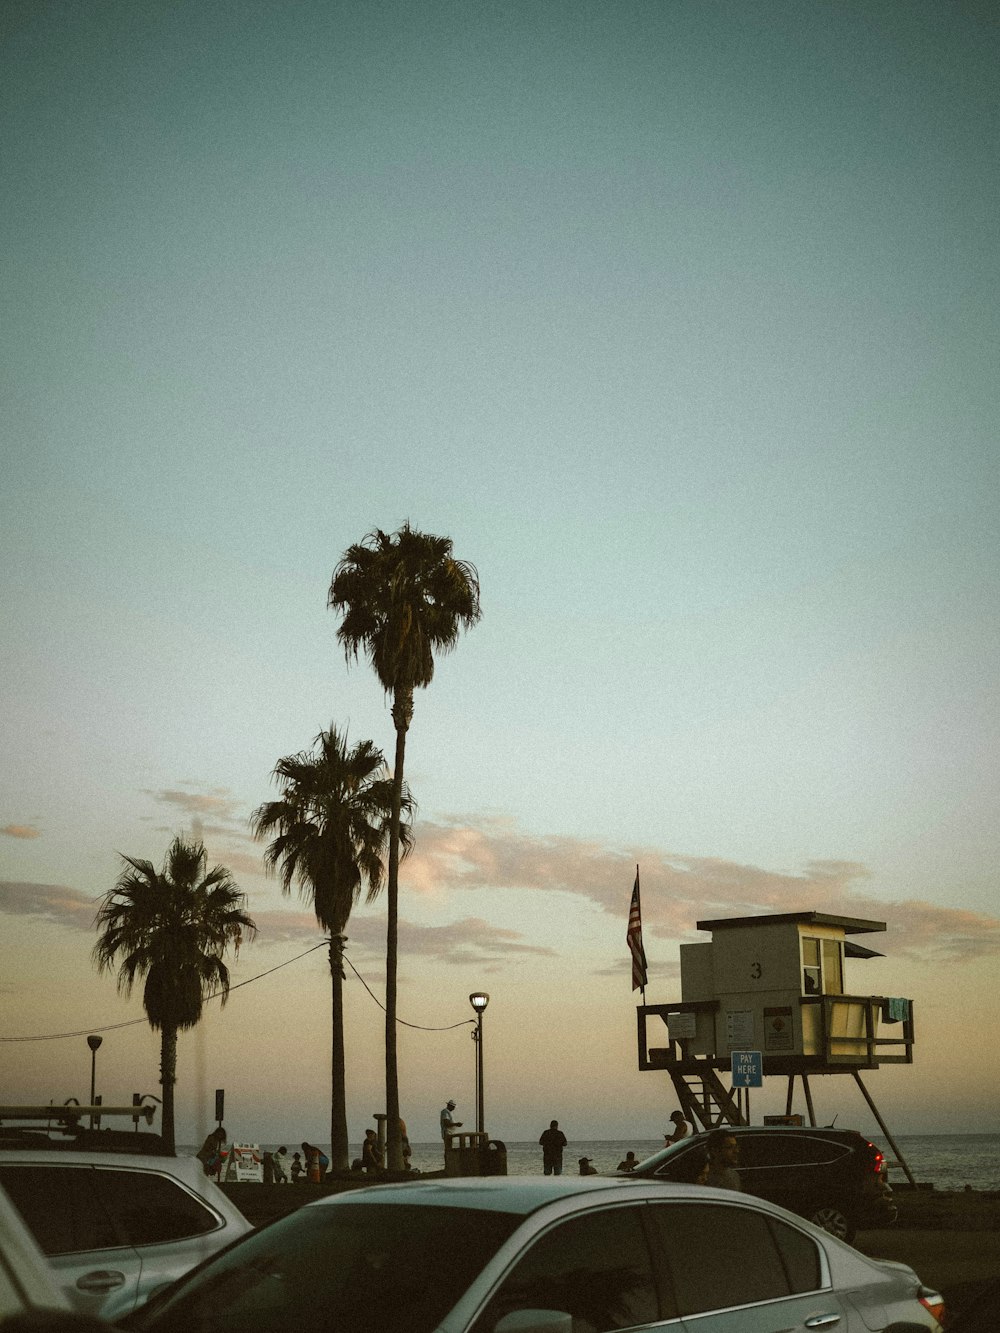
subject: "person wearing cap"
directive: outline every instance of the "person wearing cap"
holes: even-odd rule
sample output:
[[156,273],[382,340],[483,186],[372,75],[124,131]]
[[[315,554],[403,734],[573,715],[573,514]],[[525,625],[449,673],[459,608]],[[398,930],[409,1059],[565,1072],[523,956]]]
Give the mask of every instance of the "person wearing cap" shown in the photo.
[[462,1122],[455,1121],[453,1115],[456,1103],[453,1099],[449,1099],[440,1113],[440,1122],[441,1136],[446,1149],[449,1145],[449,1138],[452,1132],[461,1127]]
[[581,1157],[578,1161],[579,1173],[581,1176],[598,1175],[597,1169],[593,1165],[593,1159],[586,1157]]
[[543,1175],[562,1175],[563,1161],[563,1150],[567,1144],[567,1140],[564,1134],[559,1128],[557,1120],[552,1120],[548,1129],[541,1134],[539,1142],[543,1149]]
[[671,1113],[670,1119],[673,1123],[673,1131],[664,1134],[665,1146],[678,1142],[688,1136],[691,1131],[688,1123],[680,1109]]

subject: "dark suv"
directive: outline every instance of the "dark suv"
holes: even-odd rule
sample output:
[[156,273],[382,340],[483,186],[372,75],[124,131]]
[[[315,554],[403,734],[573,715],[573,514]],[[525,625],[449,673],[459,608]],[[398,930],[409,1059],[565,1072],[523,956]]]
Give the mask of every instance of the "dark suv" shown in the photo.
[[[740,1152],[738,1167],[742,1190],[778,1204],[802,1216],[842,1239],[851,1241],[858,1229],[890,1225],[897,1215],[883,1171],[883,1154],[859,1132],[844,1129],[778,1126],[725,1126],[725,1131],[738,1141]],[[709,1135],[701,1132],[663,1149],[638,1165],[630,1174],[634,1177],[668,1180],[689,1179],[693,1154],[705,1152]]]

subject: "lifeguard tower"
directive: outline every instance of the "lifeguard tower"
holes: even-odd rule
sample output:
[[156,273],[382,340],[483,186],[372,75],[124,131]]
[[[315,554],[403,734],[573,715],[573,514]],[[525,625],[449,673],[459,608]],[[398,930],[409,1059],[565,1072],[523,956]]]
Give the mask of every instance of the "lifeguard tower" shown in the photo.
[[881,1063],[912,1063],[914,1038],[913,1005],[908,998],[850,994],[845,985],[846,962],[883,956],[847,937],[885,931],[886,923],[808,911],[780,914],[697,921],[697,929],[711,932],[711,941],[680,945],[681,1002],[643,1005],[637,1009],[639,1069],[668,1071],[685,1117],[707,1129],[723,1123],[748,1123],[749,1090],[725,1087],[719,1072],[731,1070],[733,1052],[760,1051],[763,1075],[787,1077],[786,1117],[791,1120],[795,1078],[800,1079],[810,1126],[816,1122],[809,1076],[850,1073],[889,1142],[900,1155],[862,1079],[860,1071],[877,1069]]

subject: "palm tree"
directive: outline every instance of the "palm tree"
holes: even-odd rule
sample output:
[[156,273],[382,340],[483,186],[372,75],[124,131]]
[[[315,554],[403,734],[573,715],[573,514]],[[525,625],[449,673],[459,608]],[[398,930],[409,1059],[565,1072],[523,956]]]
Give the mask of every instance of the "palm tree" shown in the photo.
[[[334,1170],[347,1170],[349,1161],[344,1049],[343,996],[345,930],[350,913],[366,882],[369,903],[379,894],[384,878],[383,854],[388,837],[393,791],[382,752],[366,740],[347,750],[347,738],[332,726],[315,737],[316,752],[304,752],[280,759],[273,772],[282,789],[281,798],[261,805],[250,818],[256,838],[275,834],[263,857],[270,871],[280,867],[281,887],[287,895],[296,881],[303,895],[311,899],[319,925],[330,934],[329,957],[332,981],[331,1162]],[[404,791],[401,805],[408,815],[411,808],[410,796]],[[402,826],[404,850],[409,848],[409,824]]]
[[222,955],[230,944],[237,953],[244,936],[254,937],[257,927],[245,910],[247,899],[223,865],[206,872],[207,858],[203,843],[177,836],[169,848],[161,872],[157,872],[151,862],[122,855],[123,870],[114,888],[104,895],[94,923],[102,932],[92,952],[100,973],[118,966],[118,992],[129,995],[137,978],[144,978],[143,1003],[150,1026],[161,1033],[162,1137],[169,1152],[175,1148],[174,1095],[178,1031],[194,1027],[200,1019],[205,998],[219,992],[223,1005],[229,995],[230,977]]
[[413,530],[407,521],[395,535],[376,529],[347,550],[333,573],[327,605],[344,614],[337,634],[349,663],[364,652],[385,691],[393,696],[392,715],[396,736],[387,884],[386,1017],[385,1057],[386,1067],[387,1158],[390,1169],[402,1169],[396,1041],[396,989],[398,946],[398,879],[405,740],[413,712],[413,690],[430,684],[434,671],[434,654],[452,650],[462,628],[472,627],[480,618],[479,580],[474,566],[453,557],[451,539]]

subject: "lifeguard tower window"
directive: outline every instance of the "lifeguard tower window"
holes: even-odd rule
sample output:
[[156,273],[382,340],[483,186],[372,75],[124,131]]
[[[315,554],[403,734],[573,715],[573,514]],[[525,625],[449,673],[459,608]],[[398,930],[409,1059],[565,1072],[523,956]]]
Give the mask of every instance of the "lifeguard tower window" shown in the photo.
[[802,937],[802,953],[803,975],[802,991],[803,995],[843,994],[842,942],[838,940]]

